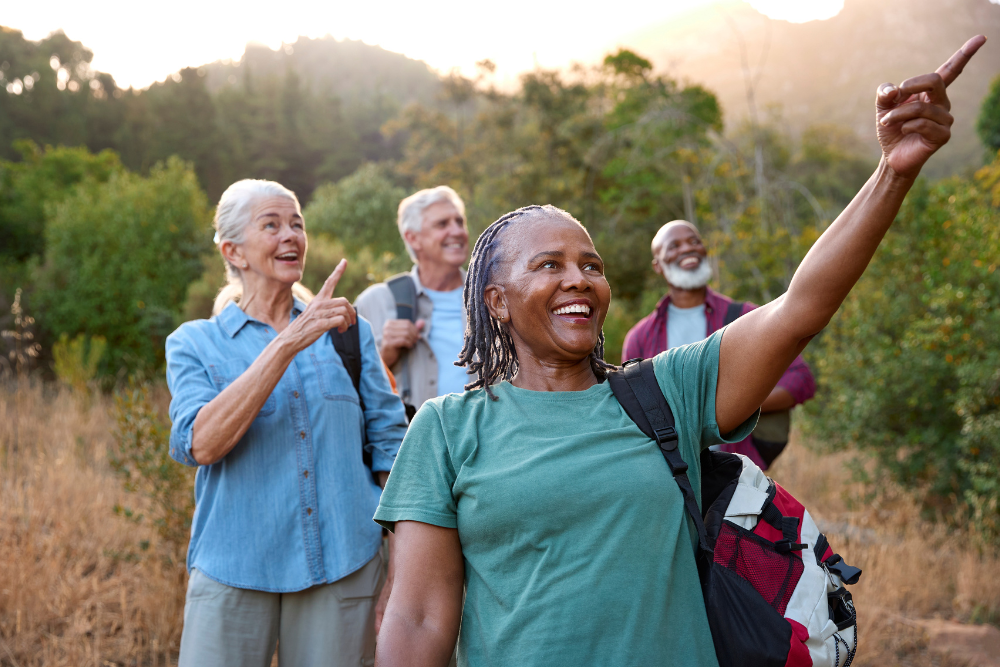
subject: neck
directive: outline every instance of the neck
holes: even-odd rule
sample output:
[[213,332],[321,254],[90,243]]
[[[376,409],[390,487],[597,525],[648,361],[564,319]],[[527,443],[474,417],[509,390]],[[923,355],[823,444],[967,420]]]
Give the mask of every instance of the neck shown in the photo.
[[418,273],[421,285],[426,288],[435,291],[450,291],[462,287],[464,282],[461,271],[461,266],[435,264],[429,263],[418,263]]
[[240,300],[239,306],[251,317],[272,327],[275,331],[280,332],[288,325],[291,311],[294,302],[290,286],[283,284],[251,285],[244,281],[244,293]]
[[707,286],[692,290],[687,290],[670,286],[669,293],[671,303],[678,308],[691,308],[696,307],[705,303],[707,294]]
[[552,362],[539,359],[518,349],[518,371],[510,383],[516,387],[535,391],[583,391],[597,384],[597,378],[591,366],[589,356],[581,360],[569,362]]

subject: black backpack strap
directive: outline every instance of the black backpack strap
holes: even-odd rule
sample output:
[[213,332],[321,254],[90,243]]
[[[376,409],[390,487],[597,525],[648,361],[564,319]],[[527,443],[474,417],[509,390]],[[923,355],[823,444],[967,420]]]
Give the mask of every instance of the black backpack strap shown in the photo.
[[[364,401],[360,391],[362,364],[359,328],[358,324],[353,324],[342,334],[336,329],[331,329],[329,332],[335,349],[339,355],[357,393],[360,406],[363,413],[365,408]],[[364,464],[371,468],[371,454],[363,446],[362,451]]]
[[727,309],[723,324],[725,326],[733,322],[741,316],[745,304],[742,302],[732,301],[727,308]]
[[611,388],[622,407],[643,433],[656,441],[684,498],[685,507],[698,533],[699,551],[704,554],[712,553],[704,524],[693,489],[687,474],[688,466],[678,450],[678,437],[672,412],[658,385],[651,360],[628,360],[620,371],[609,373],[608,377]]
[[[403,319],[415,322],[417,318],[417,299],[416,286],[411,273],[401,273],[389,278],[386,282],[395,300],[397,319]],[[416,410],[411,404],[412,396],[409,373],[409,360],[404,363],[397,363],[397,370],[396,377],[398,390],[405,407],[408,421],[412,420]],[[405,352],[401,356],[401,361]]]
[[417,302],[416,286],[410,273],[402,273],[391,277],[386,282],[395,300],[397,315],[397,319],[404,319],[416,322]]

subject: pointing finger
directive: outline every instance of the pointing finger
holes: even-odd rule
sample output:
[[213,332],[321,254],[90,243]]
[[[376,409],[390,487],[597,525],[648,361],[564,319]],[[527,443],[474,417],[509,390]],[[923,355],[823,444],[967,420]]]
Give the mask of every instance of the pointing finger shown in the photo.
[[935,71],[943,80],[945,86],[950,85],[962,72],[965,66],[979,49],[986,41],[986,37],[982,35],[978,35],[968,40],[947,62],[946,62]]
[[945,84],[941,75],[936,72],[909,78],[900,84],[900,95],[897,101],[901,102],[910,100],[912,96],[921,93],[926,93],[925,100],[943,106],[946,110],[950,110],[950,102],[947,96]]
[[346,270],[347,262],[346,258],[340,261],[334,270],[324,283],[324,284],[317,296],[324,298],[330,298],[345,270]]

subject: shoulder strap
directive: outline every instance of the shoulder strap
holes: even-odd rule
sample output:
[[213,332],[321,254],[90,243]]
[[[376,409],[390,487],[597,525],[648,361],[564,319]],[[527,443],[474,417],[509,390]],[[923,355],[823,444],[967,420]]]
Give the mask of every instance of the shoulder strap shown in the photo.
[[[336,329],[331,329],[329,332],[335,349],[339,355],[357,393],[360,406],[363,413],[365,408],[363,398],[360,390],[362,366],[359,327],[355,323],[349,327],[346,332],[342,334]],[[371,467],[371,454],[362,446],[363,460],[366,466]]]
[[723,324],[725,326],[733,322],[741,316],[745,304],[742,302],[732,301],[727,308],[727,309]]
[[711,553],[704,524],[691,483],[687,475],[688,466],[684,461],[678,449],[678,437],[672,412],[655,378],[652,360],[627,360],[621,370],[609,373],[608,378],[612,391],[626,412],[644,434],[656,441],[683,496],[686,510],[698,533],[699,549],[703,554]]
[[402,273],[389,278],[386,283],[392,293],[396,303],[397,319],[405,319],[416,322],[417,302],[416,287],[412,277],[409,273]]

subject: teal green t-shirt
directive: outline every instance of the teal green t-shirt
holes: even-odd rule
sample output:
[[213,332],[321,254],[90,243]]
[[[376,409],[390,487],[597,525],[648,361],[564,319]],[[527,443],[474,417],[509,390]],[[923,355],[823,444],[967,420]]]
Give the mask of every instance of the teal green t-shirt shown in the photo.
[[[519,389],[506,382],[495,386],[496,402],[479,390],[430,399],[418,412],[405,437],[374,519],[392,530],[396,521],[409,520],[458,529],[465,563],[466,593],[457,660],[462,667],[547,667],[679,665],[717,667],[694,558],[696,536],[684,510],[682,496],[655,442],[643,435],[620,406],[606,382],[578,392],[541,392]],[[675,416],[680,448],[696,493],[700,494],[699,451],[709,445],[743,440],[756,424],[754,417],[723,440],[715,420],[715,400],[721,330],[700,343],[669,350],[654,359],[655,374]]]

